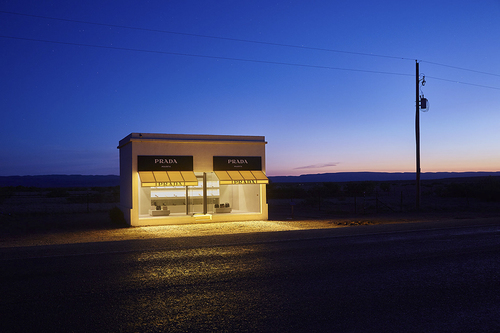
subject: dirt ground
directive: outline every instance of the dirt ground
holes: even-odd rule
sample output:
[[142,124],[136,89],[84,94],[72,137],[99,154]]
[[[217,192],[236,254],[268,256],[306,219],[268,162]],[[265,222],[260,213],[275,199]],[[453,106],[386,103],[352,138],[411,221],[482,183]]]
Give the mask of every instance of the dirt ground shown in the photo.
[[[111,224],[108,212],[97,212],[93,213],[35,214],[24,217],[15,222],[16,228],[7,230],[3,229],[0,233],[0,248],[30,246],[130,240],[157,238],[187,237],[230,234],[315,229],[353,227],[363,225],[458,220],[488,218],[500,216],[497,214],[472,212],[446,213],[415,213],[396,213],[371,215],[335,216],[316,218],[293,218],[288,214],[275,214],[271,212],[269,221],[254,221],[176,225],[123,228]],[[1,217],[5,222],[5,216]]]

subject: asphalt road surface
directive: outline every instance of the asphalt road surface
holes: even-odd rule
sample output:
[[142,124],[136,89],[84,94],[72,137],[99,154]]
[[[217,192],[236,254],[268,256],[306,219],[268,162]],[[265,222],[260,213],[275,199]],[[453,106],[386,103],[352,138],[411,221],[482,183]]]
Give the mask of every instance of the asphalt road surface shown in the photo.
[[0,249],[0,296],[1,332],[500,332],[500,221],[479,225],[406,225],[353,227],[338,229],[159,239]]

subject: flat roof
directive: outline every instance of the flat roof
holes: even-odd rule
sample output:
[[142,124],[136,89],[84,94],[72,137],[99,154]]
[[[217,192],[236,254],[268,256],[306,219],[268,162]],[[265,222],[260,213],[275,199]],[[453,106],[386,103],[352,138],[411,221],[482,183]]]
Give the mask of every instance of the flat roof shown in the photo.
[[119,141],[118,149],[131,142],[158,141],[194,142],[230,142],[253,143],[261,143],[266,144],[264,136],[250,136],[228,135],[200,135],[178,134],[169,134],[147,133],[132,133]]

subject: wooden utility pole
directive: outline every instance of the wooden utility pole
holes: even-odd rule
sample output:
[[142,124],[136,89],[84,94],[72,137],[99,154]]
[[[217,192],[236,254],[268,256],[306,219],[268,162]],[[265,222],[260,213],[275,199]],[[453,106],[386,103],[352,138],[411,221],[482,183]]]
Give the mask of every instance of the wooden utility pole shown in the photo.
[[420,126],[419,119],[420,105],[419,86],[420,82],[419,77],[420,76],[419,71],[419,64],[417,59],[416,61],[416,110],[415,123],[416,145],[416,207],[417,211],[420,210],[420,151]]

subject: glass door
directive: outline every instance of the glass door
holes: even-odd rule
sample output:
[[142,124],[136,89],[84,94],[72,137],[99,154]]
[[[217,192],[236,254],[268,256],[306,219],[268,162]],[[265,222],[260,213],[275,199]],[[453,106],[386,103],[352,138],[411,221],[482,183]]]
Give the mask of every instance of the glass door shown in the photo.
[[207,213],[212,214],[216,212],[216,210],[219,206],[220,189],[219,188],[219,181],[217,177],[214,172],[206,172],[206,195]]
[[186,209],[188,215],[197,214],[204,214],[203,205],[204,202],[203,197],[203,173],[195,173],[196,177],[198,181],[198,186],[190,186],[186,187],[187,195],[187,201],[188,205]]
[[219,198],[220,194],[219,187],[219,182],[214,172],[208,172],[204,173],[195,173],[198,181],[198,186],[188,186],[186,189],[186,194],[188,206],[186,210],[188,215],[197,214],[213,214],[215,210],[213,209],[219,206]]

